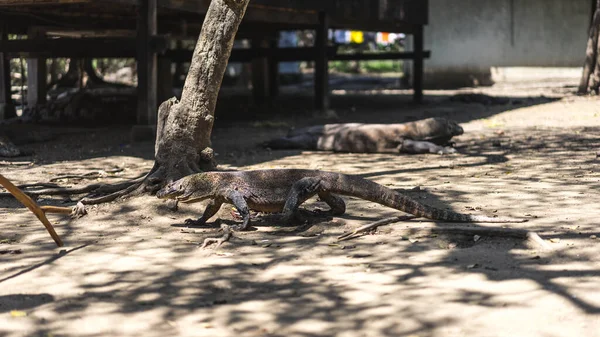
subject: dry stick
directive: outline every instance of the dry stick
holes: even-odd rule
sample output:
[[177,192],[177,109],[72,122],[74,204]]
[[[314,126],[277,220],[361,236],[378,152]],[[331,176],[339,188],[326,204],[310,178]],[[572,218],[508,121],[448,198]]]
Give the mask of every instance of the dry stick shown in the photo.
[[[59,248],[64,244],[46,217],[44,210],[37,205],[32,199],[20,190],[6,178],[0,174],[0,182],[7,190],[13,194],[15,198],[32,211],[42,223],[45,227]],[[71,211],[69,208],[69,212]]]
[[216,243],[215,250],[219,248],[223,243],[229,241],[229,240],[232,236],[233,235],[229,226],[224,224],[220,225],[220,230],[224,231],[224,233],[221,237],[217,238],[206,238],[203,243],[201,247],[202,248],[204,248],[213,243]]
[[377,227],[397,222],[409,220],[417,217],[413,215],[404,215],[400,216],[392,217],[384,219],[371,223],[362,226],[349,233],[346,233],[338,237],[337,241],[341,241],[348,240],[354,238],[357,234],[366,232]]
[[[445,234],[464,235],[475,236],[473,235],[483,236],[506,237],[526,240],[535,246],[545,250],[551,250],[551,248],[537,233],[524,229],[520,229],[496,227],[472,227],[458,226],[457,225],[445,227],[432,227],[410,228],[401,229],[400,232],[406,232],[407,235],[416,235],[425,236],[435,234]],[[341,235],[337,240],[340,241],[355,238],[357,233],[363,233],[370,229],[386,224],[406,220],[401,216],[381,220],[374,223],[365,225],[348,234]]]
[[18,162],[4,161],[0,161],[0,165],[5,165],[12,166],[10,165],[19,166],[29,166],[35,164],[32,162]]

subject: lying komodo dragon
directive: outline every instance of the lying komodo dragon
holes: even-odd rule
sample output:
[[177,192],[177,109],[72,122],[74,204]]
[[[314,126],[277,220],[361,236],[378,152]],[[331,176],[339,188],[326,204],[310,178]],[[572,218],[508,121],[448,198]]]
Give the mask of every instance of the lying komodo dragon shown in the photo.
[[196,223],[203,224],[217,213],[223,203],[233,204],[243,218],[243,223],[235,229],[244,230],[248,228],[250,219],[249,209],[269,213],[282,212],[283,222],[291,222],[300,204],[316,194],[330,206],[332,214],[341,216],[345,211],[345,203],[337,194],[356,197],[378,203],[419,217],[450,222],[488,222],[492,223],[523,222],[528,220],[512,218],[462,214],[437,208],[423,204],[400,193],[368,180],[356,176],[315,170],[289,169],[275,169],[273,170],[262,170],[231,172],[207,172],[190,175],[168,184],[157,192],[157,197],[163,199],[173,199],[186,203],[191,203],[211,199],[202,216]]
[[430,118],[413,122],[394,124],[363,124],[359,123],[331,124],[320,125],[293,130],[285,137],[275,139],[265,142],[263,146],[275,149],[296,149],[364,153],[408,153],[412,154],[425,153],[433,153],[444,154],[457,152],[454,148],[446,146],[452,137],[463,134],[463,128],[454,121],[443,118]]

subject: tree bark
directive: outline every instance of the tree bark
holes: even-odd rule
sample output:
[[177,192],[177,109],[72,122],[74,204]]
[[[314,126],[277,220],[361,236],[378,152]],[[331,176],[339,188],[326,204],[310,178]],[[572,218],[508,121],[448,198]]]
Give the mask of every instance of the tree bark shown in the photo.
[[[600,26],[600,4],[598,4],[597,4],[590,27],[589,32],[589,36],[587,45],[586,50],[586,56],[582,75],[578,89],[578,94],[584,94],[588,92],[591,74],[595,72],[595,68],[597,68],[597,53],[598,41]],[[600,0],[596,1],[600,3]]]
[[[589,82],[589,92],[595,92],[597,95],[600,87],[600,37],[599,39],[600,31],[600,21],[597,26],[596,44],[595,50],[596,58],[593,73],[590,77]],[[597,10],[597,13],[600,13],[600,11]],[[597,15],[600,16],[600,14]]]
[[185,82],[181,99],[171,98],[160,105],[158,114],[157,137],[155,148],[155,164],[148,181],[157,185],[161,185],[168,181],[174,180],[186,175],[203,170],[213,170],[216,166],[210,140],[214,117],[214,112],[219,91],[237,31],[250,0],[212,0],[208,9]]

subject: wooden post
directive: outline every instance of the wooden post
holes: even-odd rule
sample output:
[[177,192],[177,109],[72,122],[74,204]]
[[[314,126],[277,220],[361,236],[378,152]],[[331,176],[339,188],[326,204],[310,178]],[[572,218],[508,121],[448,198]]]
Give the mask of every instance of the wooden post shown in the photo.
[[423,85],[424,63],[424,57],[423,26],[421,25],[416,25],[415,30],[413,34],[414,53],[413,66],[413,88],[414,92],[413,99],[415,103],[421,103],[423,98]]
[[155,130],[157,119],[157,55],[151,43],[151,39],[157,34],[157,0],[138,0],[137,25],[137,71],[138,75],[137,102],[137,124],[133,127],[131,137],[133,141],[139,141],[150,140],[154,138],[156,134]]
[[[271,55],[268,59],[268,63],[269,71],[268,69],[269,77],[269,94],[271,98],[277,97],[279,93],[279,63],[277,59],[273,55],[275,53],[270,53]],[[278,31],[270,40],[269,44],[271,50],[276,50],[278,47],[279,38],[278,40]]]
[[316,30],[315,47],[316,52],[315,57],[314,82],[315,98],[315,109],[325,112],[329,110],[329,87],[327,46],[329,25],[329,18],[325,12],[319,12],[319,24]]
[[[15,108],[12,102],[11,95],[10,63],[10,60],[6,54],[0,52],[0,119],[6,119],[16,117]],[[5,30],[0,26],[0,40],[7,40],[8,36]]]
[[157,0],[138,0],[137,35],[137,61],[138,83],[138,107],[137,122],[141,125],[155,125],[157,117],[157,56],[151,45],[151,38],[157,34]]
[[172,62],[170,58],[166,57],[158,57],[158,69],[157,73],[158,83],[157,102],[161,103],[173,97],[173,75],[171,71],[172,66]]
[[[41,57],[31,58],[27,59],[27,105],[30,109],[39,104],[43,104],[46,102],[47,78],[46,59]],[[36,28],[30,28],[28,32],[28,39],[43,39],[45,35],[44,32]]]
[[[255,103],[259,105],[265,103],[269,96],[270,90],[269,59],[265,56],[258,57],[254,57],[251,63],[251,67],[252,87]],[[269,44],[267,40],[263,37],[252,37],[251,48],[255,49],[262,48],[268,48]]]

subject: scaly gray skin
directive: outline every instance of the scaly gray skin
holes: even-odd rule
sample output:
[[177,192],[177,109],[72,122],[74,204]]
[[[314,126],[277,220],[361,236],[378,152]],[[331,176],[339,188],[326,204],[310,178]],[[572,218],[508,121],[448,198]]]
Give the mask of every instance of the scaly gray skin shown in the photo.
[[271,213],[282,212],[284,222],[291,221],[300,204],[316,194],[331,207],[331,211],[335,216],[345,213],[345,202],[335,194],[351,196],[378,203],[419,217],[450,222],[484,222],[493,223],[524,222],[528,220],[503,217],[493,217],[462,214],[437,208],[423,204],[400,193],[368,180],[356,176],[315,170],[289,169],[275,169],[273,170],[262,170],[231,172],[208,172],[189,175],[167,185],[157,192],[157,197],[163,199],[173,199],[186,203],[191,203],[211,199],[198,223],[203,224],[217,213],[223,203],[233,204],[243,218],[243,222],[239,229],[244,230],[250,225],[249,209]]
[[463,134],[463,128],[454,121],[443,118],[429,118],[413,122],[394,124],[371,124],[353,123],[320,125],[293,130],[285,137],[270,140],[262,145],[275,149],[292,149],[319,150],[341,152],[370,153],[407,153],[411,154],[428,153],[448,154],[457,152],[454,148],[446,146],[452,137]]

